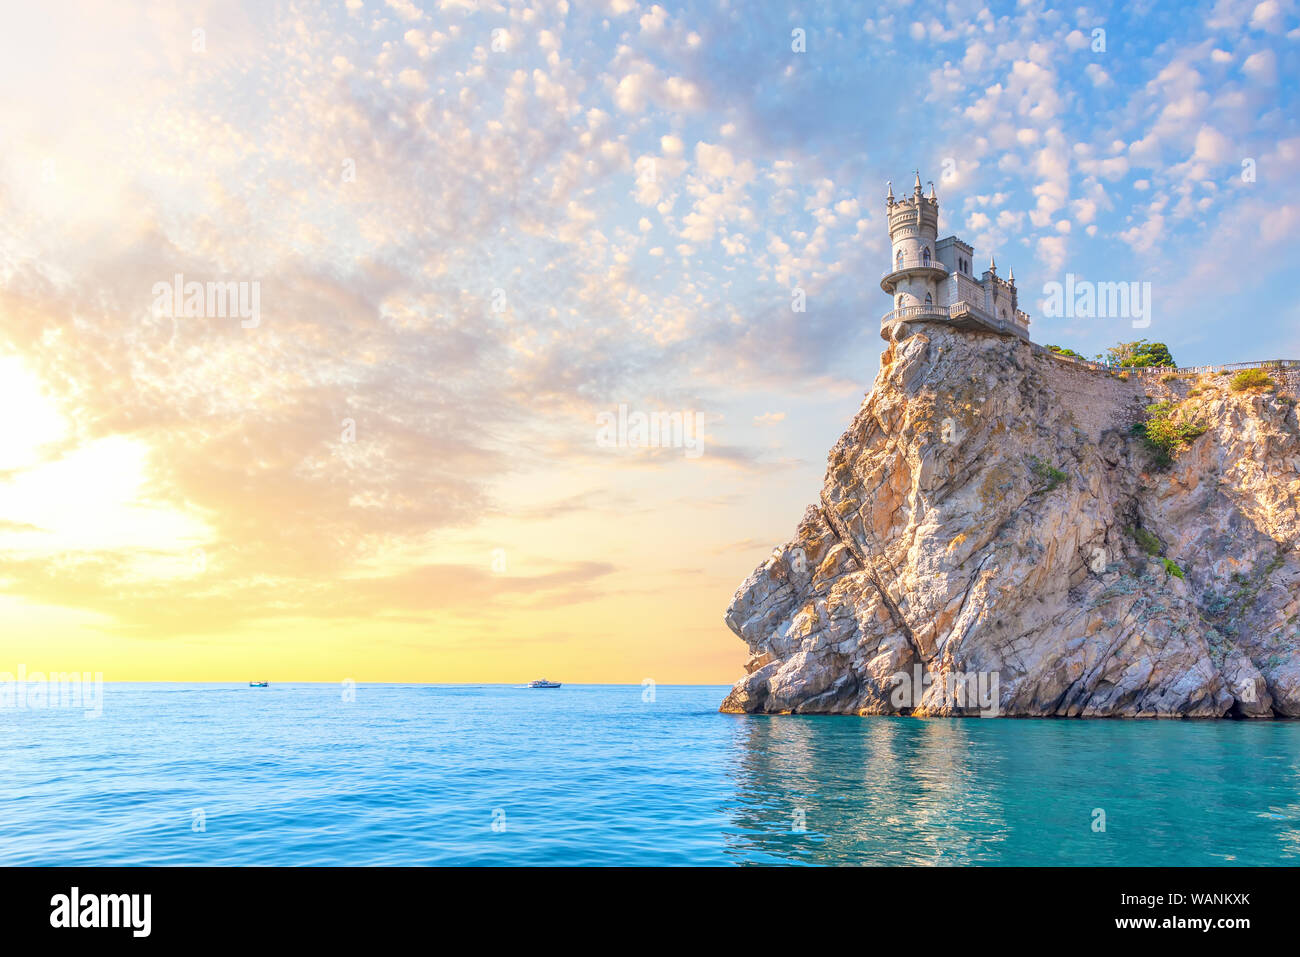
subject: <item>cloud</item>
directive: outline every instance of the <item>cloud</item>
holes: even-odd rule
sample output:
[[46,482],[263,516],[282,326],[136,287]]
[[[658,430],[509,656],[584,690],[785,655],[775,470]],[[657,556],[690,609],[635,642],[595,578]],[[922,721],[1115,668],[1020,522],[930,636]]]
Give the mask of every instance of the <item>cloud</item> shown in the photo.
[[1277,71],[1276,56],[1270,48],[1252,54],[1246,58],[1242,65],[1242,73],[1257,83],[1271,86],[1277,82]]

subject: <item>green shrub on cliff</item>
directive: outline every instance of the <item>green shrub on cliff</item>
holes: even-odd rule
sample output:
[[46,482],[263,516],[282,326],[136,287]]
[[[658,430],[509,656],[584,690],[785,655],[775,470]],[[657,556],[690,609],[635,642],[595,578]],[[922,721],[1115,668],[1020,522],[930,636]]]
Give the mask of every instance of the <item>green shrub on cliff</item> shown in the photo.
[[1031,463],[1031,469],[1036,476],[1046,483],[1046,491],[1051,491],[1068,478],[1067,474],[1034,457]]
[[1206,431],[1206,426],[1176,403],[1166,401],[1148,405],[1146,418],[1133,427],[1134,434],[1138,435],[1159,466],[1165,468],[1171,465],[1176,455]]
[[1087,361],[1084,356],[1074,350],[1067,348],[1054,345],[1048,345],[1045,347],[1056,354],[1079,360]]
[[1276,382],[1261,368],[1249,368],[1240,371],[1233,376],[1229,384],[1231,390],[1235,392],[1250,391],[1265,389],[1271,390],[1276,388]]
[[1167,558],[1162,559],[1164,569],[1168,575],[1182,579],[1186,578],[1183,570],[1178,564]]
[[1129,529],[1132,536],[1141,548],[1149,555],[1154,556],[1158,556],[1162,549],[1162,544],[1158,537],[1143,528],[1137,527]]

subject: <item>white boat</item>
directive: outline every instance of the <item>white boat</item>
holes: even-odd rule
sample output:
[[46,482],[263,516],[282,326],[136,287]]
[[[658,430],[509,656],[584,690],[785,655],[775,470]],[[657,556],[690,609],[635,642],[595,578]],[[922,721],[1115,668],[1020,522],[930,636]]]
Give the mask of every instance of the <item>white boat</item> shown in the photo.
[[269,682],[267,681],[249,681],[249,687],[269,687]]
[[535,680],[528,683],[527,687],[531,689],[552,689],[561,687],[561,683],[557,682],[552,682],[544,678],[539,680]]

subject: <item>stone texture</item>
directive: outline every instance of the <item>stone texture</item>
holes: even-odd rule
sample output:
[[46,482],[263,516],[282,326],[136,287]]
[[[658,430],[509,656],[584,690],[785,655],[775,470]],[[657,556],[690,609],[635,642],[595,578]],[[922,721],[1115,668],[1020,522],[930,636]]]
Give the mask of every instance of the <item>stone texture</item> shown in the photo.
[[[1253,717],[1300,716],[1300,434],[1294,402],[1281,393],[1231,393],[1225,376],[1163,384],[1142,376],[1126,382],[1098,372],[1095,390],[1080,384],[1080,372],[1019,341],[915,323],[888,345],[877,381],[848,429],[830,452],[821,500],[807,509],[791,541],[780,547],[739,587],[725,620],[752,652],[747,671],[721,706],[731,712],[955,715],[990,711],[1012,716]],[[1210,426],[1167,470],[1158,470],[1128,427],[1151,400],[1179,398]],[[975,695],[954,696],[952,682],[978,675],[996,679],[996,709],[974,707]],[[921,674],[923,694],[899,697],[900,675]],[[1153,557],[1138,542],[1148,534],[1158,539],[1162,554]],[[1184,571],[1183,579],[1166,570],[1165,558]]]

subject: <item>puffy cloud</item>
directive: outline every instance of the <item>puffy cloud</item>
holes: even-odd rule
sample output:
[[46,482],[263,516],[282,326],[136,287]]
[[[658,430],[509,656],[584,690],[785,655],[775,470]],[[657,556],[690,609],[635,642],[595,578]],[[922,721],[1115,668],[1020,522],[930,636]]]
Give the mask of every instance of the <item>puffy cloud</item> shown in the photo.
[[416,90],[423,90],[427,88],[427,82],[421,71],[414,69],[405,69],[399,73],[397,79],[398,83],[405,87]]
[[1284,17],[1282,7],[1276,0],[1264,0],[1255,6],[1251,14],[1250,27],[1272,33],[1280,33],[1284,24]]
[[640,114],[652,103],[664,109],[677,112],[695,111],[703,106],[703,96],[699,87],[692,82],[681,77],[673,76],[664,77],[651,65],[641,62],[633,71],[626,74],[619,80],[614,91],[614,101],[620,109],[629,114]]
[[1095,87],[1102,88],[1112,86],[1113,82],[1108,72],[1098,64],[1094,63],[1089,63],[1085,68],[1085,72]]
[[420,20],[424,17],[423,12],[410,0],[384,0],[385,4],[398,15],[401,19],[412,22]]
[[704,175],[714,178],[724,178],[732,176],[736,170],[736,163],[730,150],[723,146],[712,145],[701,141],[696,144],[695,153],[696,164]]
[[1196,137],[1193,158],[1197,160],[1202,160],[1212,163],[1219,163],[1236,158],[1237,151],[1229,139],[1217,130],[1209,126],[1202,126],[1198,131]]
[[641,17],[639,22],[642,32],[653,35],[661,33],[667,21],[667,14],[663,7],[656,4],[645,14]]
[[1252,54],[1246,58],[1242,66],[1242,72],[1257,83],[1268,85],[1272,85],[1276,82],[1277,76],[1276,56],[1271,49],[1265,49]]
[[643,73],[625,75],[619,82],[614,93],[614,99],[619,108],[625,112],[634,114],[641,113],[648,103],[652,81],[651,77]]
[[1090,38],[1077,29],[1072,31],[1066,36],[1064,41],[1066,48],[1072,52],[1088,48],[1091,44]]

